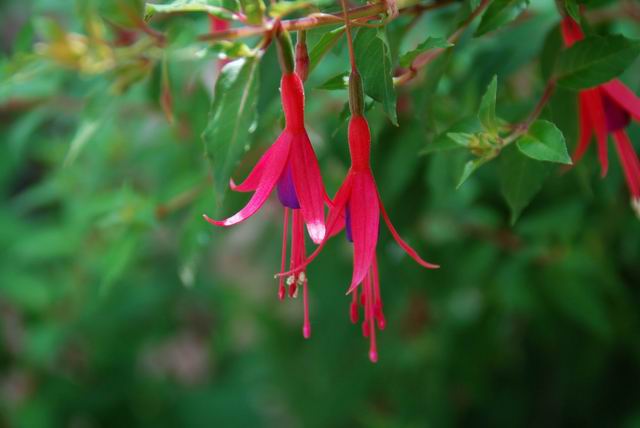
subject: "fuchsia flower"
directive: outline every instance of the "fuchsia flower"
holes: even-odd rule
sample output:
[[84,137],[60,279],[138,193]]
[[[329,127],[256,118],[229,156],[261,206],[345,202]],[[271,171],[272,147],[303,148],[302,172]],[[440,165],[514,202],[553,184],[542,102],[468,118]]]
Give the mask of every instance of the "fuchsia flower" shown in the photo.
[[[274,188],[284,209],[284,223],[281,272],[285,269],[287,246],[287,238],[290,210],[292,214],[290,268],[303,264],[306,259],[304,240],[304,223],[311,238],[316,244],[322,242],[325,236],[324,201],[328,200],[323,184],[317,159],[304,126],[304,93],[303,84],[296,73],[284,73],[281,79],[281,97],[286,123],[285,128],[275,142],[264,154],[244,181],[237,185],[231,179],[230,186],[236,192],[254,192],[248,203],[239,212],[224,220],[214,220],[204,216],[207,221],[217,226],[231,226],[249,218],[261,208]],[[303,271],[298,271],[296,275],[291,275],[286,278],[290,297],[296,297],[298,286],[303,286],[304,314],[303,334],[306,339],[310,336],[310,328],[308,310],[307,279]],[[281,300],[285,295],[285,279],[281,275],[278,294]]]
[[[598,156],[601,167],[602,177],[606,175],[608,168],[607,136],[612,135],[621,162],[632,199],[632,206],[640,214],[640,162],[631,142],[625,130],[632,118],[640,122],[640,99],[627,87],[619,80],[615,79],[596,87],[580,91],[579,96],[579,141],[573,156],[574,163],[579,161],[587,149],[594,133],[598,144]],[[570,17],[565,17],[561,25],[563,37],[566,46],[571,46],[576,42],[583,39],[584,35],[579,25]]]
[[376,341],[376,327],[381,330],[386,327],[380,290],[376,254],[381,214],[390,232],[402,249],[422,266],[433,269],[440,267],[425,261],[401,238],[391,222],[379,195],[370,165],[370,133],[368,123],[363,115],[352,116],[350,121],[348,135],[351,160],[351,166],[343,183],[334,198],[327,220],[328,236],[315,251],[298,269],[303,268],[317,256],[328,238],[346,228],[346,238],[353,243],[354,253],[354,262],[352,278],[347,294],[352,293],[352,302],[350,306],[350,319],[355,324],[359,317],[359,305],[364,307],[364,319],[362,325],[362,334],[370,340],[369,359],[375,363],[378,357]]

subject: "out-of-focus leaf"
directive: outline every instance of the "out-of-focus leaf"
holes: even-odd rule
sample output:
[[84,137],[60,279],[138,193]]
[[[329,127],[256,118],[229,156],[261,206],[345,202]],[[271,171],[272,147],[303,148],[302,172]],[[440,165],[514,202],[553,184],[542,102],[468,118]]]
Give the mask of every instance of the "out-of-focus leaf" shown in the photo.
[[172,2],[163,4],[147,3],[145,4],[144,13],[144,19],[149,20],[153,15],[158,14],[184,13],[189,12],[201,12],[209,14],[222,19],[229,20],[233,19],[233,14],[229,11],[221,7],[218,2],[214,2],[205,0],[176,0]]
[[145,6],[144,0],[111,0],[109,1],[98,1],[98,11],[100,15],[108,21],[116,24],[120,26],[130,28],[139,26],[139,25],[143,18]]
[[577,22],[581,21],[579,5],[577,0],[563,0],[565,9],[569,16]]
[[329,0],[296,0],[294,1],[279,1],[270,5],[269,10],[269,15],[275,18],[279,18],[297,11],[309,8],[319,8],[333,4],[333,1]]
[[610,36],[590,36],[576,43],[565,51],[561,53],[556,64],[554,75],[560,85],[573,89],[582,89],[592,87],[608,81],[622,73],[637,57],[640,52],[640,41],[629,39],[619,35]]
[[480,23],[475,33],[476,37],[497,29],[516,18],[521,13],[525,10],[529,2],[528,0],[494,0],[484,13]]
[[484,157],[470,160],[465,164],[461,175],[459,180],[455,188],[459,188],[477,169],[492,159],[491,157]]
[[348,88],[349,72],[343,72],[329,79],[323,83],[318,86],[317,89],[332,90],[340,90]]
[[259,58],[255,57],[249,57],[236,60],[225,65],[217,81],[215,89],[215,97],[209,115],[209,123],[202,136],[205,143],[206,152],[212,169],[218,202],[221,202],[229,181],[233,169],[249,144],[248,136],[253,131],[257,118],[256,107],[257,103]]
[[497,133],[498,127],[498,121],[496,115],[497,78],[498,76],[494,76],[482,98],[479,109],[478,116],[481,123],[486,130],[491,133]]
[[567,164],[572,164],[571,159],[568,153],[564,137],[562,133],[553,123],[542,120],[538,120],[530,126],[528,132],[517,140],[516,143],[519,150],[528,157],[541,161],[546,161]]
[[460,144],[459,139],[452,138],[450,134],[456,135],[461,134],[471,135],[480,132],[482,129],[480,122],[476,116],[472,116],[461,120],[453,125],[443,133],[439,135],[423,149],[422,154],[428,154],[436,152],[451,150],[464,148],[465,146]]
[[309,73],[318,65],[320,60],[334,47],[345,31],[345,26],[341,26],[323,34],[316,44],[311,49],[309,52]]
[[236,41],[235,42],[227,41],[217,41],[209,46],[209,51],[217,53],[222,54],[223,58],[229,58],[236,59],[236,58],[252,56],[253,54],[251,48],[244,43]]
[[397,126],[398,125],[396,108],[396,94],[393,85],[393,72],[391,60],[391,53],[384,28],[361,28],[358,33],[354,41],[354,47],[357,64],[363,79],[365,93],[375,100],[381,103],[385,112],[392,123]]
[[75,135],[70,144],[68,153],[63,163],[67,166],[74,162],[77,157],[88,141],[94,136],[102,121],[101,119],[87,119],[81,123]]
[[521,213],[540,190],[544,181],[551,171],[551,164],[549,163],[536,161],[529,158],[519,152],[516,147],[511,146],[507,146],[502,152],[500,156],[500,168],[499,173],[502,193],[511,210],[511,223],[514,224]]
[[245,16],[248,23],[255,25],[260,25],[263,21],[266,9],[263,0],[239,0],[241,5],[242,10]]
[[413,50],[407,52],[400,56],[399,62],[402,67],[409,67],[413,61],[416,57],[424,52],[434,49],[445,49],[454,45],[445,38],[443,37],[426,37],[428,38],[421,43]]
[[102,261],[104,264],[104,275],[101,279],[100,288],[100,294],[106,295],[122,276],[126,273],[126,269],[130,266],[136,255],[136,250],[140,243],[140,234],[135,232],[130,232],[120,236],[115,240]]
[[540,68],[544,80],[548,80],[551,76],[555,67],[555,64],[563,46],[560,30],[560,26],[556,25],[548,33],[545,38],[540,56]]

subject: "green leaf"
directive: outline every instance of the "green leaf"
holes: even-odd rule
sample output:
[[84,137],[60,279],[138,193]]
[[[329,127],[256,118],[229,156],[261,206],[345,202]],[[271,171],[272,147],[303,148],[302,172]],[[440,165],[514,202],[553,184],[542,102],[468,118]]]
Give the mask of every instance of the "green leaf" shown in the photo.
[[447,130],[436,137],[432,142],[428,143],[426,148],[421,151],[421,154],[428,154],[436,152],[445,151],[464,148],[458,143],[459,139],[452,138],[451,135],[458,135],[462,134],[471,135],[481,131],[482,129],[477,117],[473,116],[461,120],[453,125]]
[[559,25],[555,25],[548,33],[545,38],[540,55],[540,68],[543,80],[547,81],[552,75],[554,71],[556,62],[563,48],[563,44]]
[[564,6],[566,11],[572,19],[579,23],[581,19],[580,16],[580,12],[578,2],[577,0],[564,0]]
[[233,18],[233,15],[227,10],[212,2],[205,0],[175,0],[175,1],[163,4],[145,3],[144,18],[148,21],[153,15],[158,14],[184,13],[191,12],[201,12],[213,15],[219,18],[229,20]]
[[332,0],[297,0],[293,1],[280,1],[272,3],[269,8],[269,15],[275,18],[279,18],[297,11],[312,8],[321,8],[333,4]]
[[497,76],[494,76],[482,98],[479,109],[478,116],[481,123],[486,130],[491,133],[497,133],[498,127],[498,121],[496,115],[497,80]]
[[494,157],[484,157],[482,158],[478,158],[470,160],[464,166],[462,174],[456,186],[456,190],[475,172],[478,168],[492,159]]
[[514,19],[525,10],[528,4],[528,0],[494,0],[483,15],[480,23],[474,35],[476,37],[497,29],[507,23]]
[[341,26],[323,34],[319,40],[309,52],[309,73],[318,65],[320,60],[334,47],[345,31],[345,26]]
[[343,72],[329,79],[317,87],[317,89],[330,90],[337,90],[348,89],[349,72]]
[[252,56],[253,53],[250,47],[243,43],[236,41],[234,42],[230,41],[222,40],[211,44],[208,48],[210,52],[222,54],[227,58],[235,59],[235,58]]
[[240,0],[241,8],[249,24],[258,25],[262,24],[266,8],[264,2],[261,0]]
[[447,133],[447,137],[452,141],[458,145],[462,147],[468,147],[475,138],[474,134],[458,132],[451,132]]
[[520,152],[533,159],[571,165],[571,159],[568,153],[564,137],[562,133],[553,123],[542,120],[538,120],[530,126],[528,132],[517,140],[516,144]]
[[592,87],[610,80],[622,73],[636,58],[640,52],[640,41],[628,39],[620,35],[604,36],[590,36],[576,43],[565,51],[561,53],[556,63],[554,76],[558,80],[558,84],[568,88],[577,90]]
[[214,185],[219,203],[221,201],[228,184],[233,169],[248,146],[249,142],[249,135],[255,126],[257,117],[258,71],[259,59],[255,57],[239,59],[225,65],[218,78],[215,89],[215,97],[209,114],[208,125],[202,136],[205,144],[206,153],[213,171]]
[[132,28],[138,26],[136,20],[139,20],[143,13],[145,5],[143,0],[112,0],[110,1],[105,1],[95,2],[99,4],[98,9],[100,16],[110,22],[128,28]]
[[514,147],[510,145],[503,149],[499,159],[501,160],[499,173],[502,193],[510,208],[511,212],[511,223],[513,225],[523,210],[531,201],[541,188],[544,181],[551,171],[551,163],[535,161],[523,155]]
[[397,126],[396,95],[393,85],[393,73],[390,48],[387,39],[386,33],[384,28],[360,28],[354,42],[354,47],[356,58],[356,62],[361,74],[364,84],[364,89],[365,93],[376,101],[382,104],[385,112],[392,123]]
[[415,49],[405,53],[399,58],[399,62],[402,67],[409,67],[417,56],[424,52],[434,49],[444,49],[453,46],[453,44],[449,42],[443,37],[428,37],[425,41],[419,44]]

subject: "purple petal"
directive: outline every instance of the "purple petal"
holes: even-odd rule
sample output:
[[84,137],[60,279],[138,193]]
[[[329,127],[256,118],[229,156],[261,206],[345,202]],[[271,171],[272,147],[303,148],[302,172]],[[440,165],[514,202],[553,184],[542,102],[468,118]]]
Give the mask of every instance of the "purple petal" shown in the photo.
[[277,186],[277,194],[280,201],[283,206],[294,209],[299,209],[300,205],[296,194],[295,189],[293,182],[292,172],[290,164],[287,164],[281,176],[278,181]]
[[624,109],[605,92],[603,90],[603,105],[606,119],[607,129],[608,133],[612,133],[625,128],[628,126],[631,120],[630,114]]
[[351,224],[351,218],[349,205],[347,204],[345,208],[345,212],[346,220],[345,218],[346,233],[346,237],[348,241],[353,243],[352,231]]

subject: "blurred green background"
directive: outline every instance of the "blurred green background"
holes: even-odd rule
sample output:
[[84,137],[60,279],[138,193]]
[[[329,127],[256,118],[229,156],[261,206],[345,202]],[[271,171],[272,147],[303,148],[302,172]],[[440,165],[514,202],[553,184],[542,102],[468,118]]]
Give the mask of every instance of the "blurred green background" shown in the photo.
[[[454,151],[427,155],[420,153],[449,125],[475,112],[482,92],[494,74],[499,75],[498,112],[511,121],[521,120],[535,104],[544,85],[540,70],[545,51],[559,46],[556,27],[559,20],[552,1],[534,0],[526,14],[501,30],[476,39],[468,33],[456,47],[429,67],[425,77],[398,91],[400,128],[391,125],[378,105],[368,112],[374,143],[373,162],[382,197],[399,231],[426,259],[443,265],[439,271],[425,271],[403,254],[383,228],[377,253],[388,327],[379,335],[380,362],[375,366],[367,360],[368,344],[348,318],[349,297],[344,296],[351,273],[351,248],[341,236],[309,267],[312,339],[302,339],[302,300],[279,301],[273,275],[279,265],[281,209],[273,197],[259,214],[233,229],[216,229],[201,220],[203,213],[220,217],[233,212],[247,200],[247,195],[214,194],[202,141],[216,73],[216,52],[196,38],[209,30],[203,14],[173,15],[154,19],[150,25],[168,36],[163,48],[141,30],[129,30],[114,1],[4,0],[0,5],[0,138],[3,152],[0,161],[0,426],[27,428],[145,426],[163,427],[262,426],[292,427],[553,426],[640,426],[640,222],[629,206],[627,190],[613,150],[610,176],[601,180],[593,151],[572,170],[553,169],[541,190],[512,227],[499,173],[508,163],[508,152],[481,169],[458,190],[454,189],[467,154]],[[330,195],[334,193],[346,173],[348,158],[343,112],[346,92],[316,89],[323,82],[348,68],[343,39],[313,72],[306,85],[308,126]],[[260,63],[259,117],[249,150],[233,175],[242,178],[280,131],[279,69],[272,45]],[[414,21],[403,16],[388,27],[394,58],[428,35],[446,36],[466,2],[457,2]],[[577,134],[575,93],[559,91],[543,114],[561,127],[571,149]],[[616,12],[620,2],[613,1],[591,15],[594,30],[640,37],[638,22]],[[636,92],[640,92],[639,61],[621,77]],[[171,88],[173,123],[164,114],[160,100],[163,86]],[[639,150],[640,128],[636,123],[628,129]],[[327,30],[309,32],[310,47]]]

